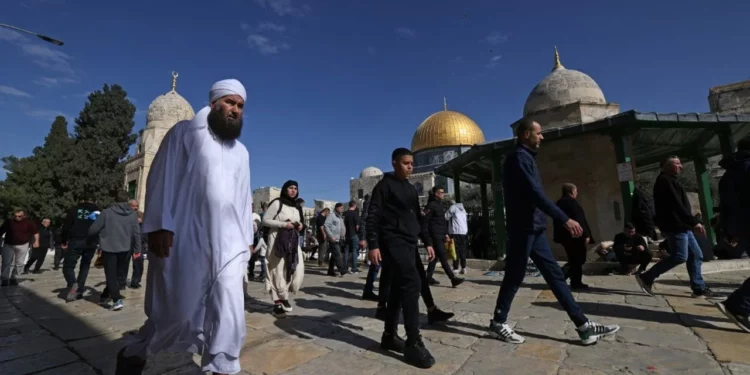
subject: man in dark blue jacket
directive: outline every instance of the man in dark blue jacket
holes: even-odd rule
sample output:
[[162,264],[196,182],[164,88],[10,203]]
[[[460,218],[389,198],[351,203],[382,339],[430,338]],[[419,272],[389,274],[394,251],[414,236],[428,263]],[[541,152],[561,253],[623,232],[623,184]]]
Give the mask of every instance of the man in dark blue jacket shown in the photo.
[[[720,205],[722,229],[725,233],[727,242],[733,244],[746,252],[750,252],[750,136],[738,141],[737,151],[732,157],[722,160],[720,164],[726,171],[719,183]],[[747,278],[739,289],[732,293],[726,301],[717,303],[718,307],[735,323],[746,332],[750,332],[750,278]]]
[[574,299],[569,288],[564,279],[563,272],[552,254],[546,237],[547,215],[557,222],[563,223],[564,228],[574,237],[582,237],[583,231],[580,224],[567,216],[556,204],[546,197],[536,162],[536,152],[543,138],[541,126],[536,122],[526,119],[522,119],[516,131],[518,143],[513,152],[506,156],[504,164],[503,183],[506,206],[506,220],[509,238],[505,263],[505,274],[499,294],[493,319],[490,324],[489,334],[496,339],[510,343],[520,344],[526,341],[523,337],[515,333],[507,323],[507,318],[514,298],[525,277],[527,264],[529,257],[539,270],[558,301],[574,323],[583,345],[595,344],[601,337],[613,334],[620,329],[617,325],[605,326],[588,320]]

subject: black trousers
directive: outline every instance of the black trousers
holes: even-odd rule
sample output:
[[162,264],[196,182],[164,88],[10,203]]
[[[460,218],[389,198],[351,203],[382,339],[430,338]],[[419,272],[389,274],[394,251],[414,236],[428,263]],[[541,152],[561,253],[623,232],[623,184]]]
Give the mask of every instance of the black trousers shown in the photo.
[[[417,250],[417,257],[416,264],[421,283],[421,288],[420,293],[426,307],[431,308],[435,306],[434,300],[430,288],[425,269]],[[391,287],[392,280],[390,271],[384,266],[382,265],[378,292],[379,294],[378,308],[386,308]]]
[[396,335],[399,321],[399,313],[403,310],[404,323],[408,343],[415,343],[419,336],[419,297],[422,284],[418,269],[422,265],[415,244],[400,243],[381,244],[380,250],[383,262],[383,268],[390,277],[391,281],[386,310],[385,333]]
[[54,269],[58,269],[62,260],[63,260],[64,255],[64,251],[60,245],[56,245],[55,247],[54,262]]
[[[133,259],[133,271],[130,284],[132,286],[138,286],[141,282],[144,269],[144,260],[142,252],[141,254],[137,259]],[[132,254],[131,257],[132,259]]]
[[127,284],[127,277],[129,272],[130,260],[131,262],[133,252],[131,251],[127,253],[129,255],[121,262],[123,263],[118,263],[117,277],[118,283],[121,289],[125,288]]
[[441,264],[441,265],[449,279],[453,280],[455,276],[449,263],[447,257],[447,252],[444,245],[445,237],[443,236],[432,236],[433,246],[435,253],[435,258],[429,263],[427,271],[427,276],[432,279],[438,260]]
[[650,250],[646,249],[645,251],[632,250],[631,252],[625,252],[624,248],[618,246],[615,250],[615,254],[623,272],[629,272],[629,265],[633,265],[635,264],[639,265],[639,271],[645,271],[651,261],[653,256]]
[[130,254],[129,252],[115,253],[110,253],[102,250],[102,257],[106,281],[106,286],[101,295],[101,299],[110,298],[116,301],[121,299],[119,277],[121,276],[123,267],[127,267],[127,261]]
[[586,238],[573,238],[562,243],[568,258],[568,263],[562,268],[567,269],[567,276],[570,278],[572,286],[578,286],[583,284],[582,279],[583,274],[582,271],[582,266],[586,263],[587,247]]
[[48,250],[47,248],[32,248],[30,254],[29,259],[24,267],[27,272],[33,264],[36,263],[33,271],[36,272],[40,270],[45,260],[46,255]]
[[453,268],[458,270],[459,262],[462,269],[466,269],[467,248],[468,244],[467,235],[455,234],[452,236],[454,243],[456,251],[457,259],[453,261]]
[[328,242],[328,250],[330,255],[328,271],[329,275],[335,275],[334,265],[338,270],[341,275],[346,274],[346,268],[344,265],[343,259],[341,251],[341,242]]

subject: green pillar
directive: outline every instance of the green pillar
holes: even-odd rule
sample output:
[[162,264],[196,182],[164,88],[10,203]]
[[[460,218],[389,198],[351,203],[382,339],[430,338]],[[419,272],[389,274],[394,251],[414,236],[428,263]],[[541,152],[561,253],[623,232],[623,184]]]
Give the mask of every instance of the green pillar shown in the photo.
[[[620,177],[620,170],[621,168],[625,169],[630,168],[630,175],[635,176],[633,163],[630,156],[630,137],[622,135],[613,135],[612,140],[614,144],[618,173],[618,180]],[[631,221],[632,215],[632,197],[635,186],[632,176],[629,180],[624,181],[620,181],[621,196],[623,205],[622,209],[624,214],[624,221],[627,222]]]
[[454,193],[453,198],[457,204],[461,202],[460,182],[459,178],[460,174],[460,170],[454,170],[453,172],[453,176]]
[[481,209],[481,213],[482,217],[487,218],[489,215],[488,199],[487,190],[487,182],[483,180],[481,181],[480,182],[480,187]]
[[496,242],[496,258],[500,260],[506,253],[507,238],[506,233],[505,208],[504,202],[502,181],[504,154],[495,150],[492,155],[492,188],[494,200],[494,218]]
[[714,244],[716,243],[713,229],[710,222],[713,217],[713,208],[714,206],[711,192],[710,175],[707,168],[708,161],[701,151],[698,151],[694,156],[693,161],[696,174],[696,180],[698,184],[700,206],[707,238]]
[[723,157],[725,158],[730,157],[734,153],[735,145],[732,132],[730,127],[727,125],[718,129],[717,133],[719,138],[721,151]]

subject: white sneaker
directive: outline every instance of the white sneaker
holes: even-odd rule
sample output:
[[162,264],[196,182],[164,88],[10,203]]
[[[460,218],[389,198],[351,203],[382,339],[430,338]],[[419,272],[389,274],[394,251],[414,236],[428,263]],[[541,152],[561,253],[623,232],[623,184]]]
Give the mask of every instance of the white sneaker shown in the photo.
[[583,345],[591,345],[596,343],[599,339],[603,337],[612,335],[619,331],[620,327],[617,325],[603,325],[590,321],[581,326],[576,329],[578,333]]
[[491,321],[488,334],[491,337],[504,342],[515,344],[521,344],[525,342],[525,338],[515,333],[511,327],[506,323],[499,324],[493,321]]
[[467,268],[462,268],[460,272],[461,275],[465,275],[467,272]]
[[460,269],[456,268],[452,270],[454,274],[459,274],[459,270]]

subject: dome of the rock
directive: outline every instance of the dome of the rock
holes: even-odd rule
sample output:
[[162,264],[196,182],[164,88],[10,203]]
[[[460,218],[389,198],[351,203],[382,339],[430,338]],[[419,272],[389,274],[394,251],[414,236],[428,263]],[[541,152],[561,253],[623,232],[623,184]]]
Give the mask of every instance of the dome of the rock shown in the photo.
[[376,167],[371,166],[363,169],[360,174],[360,178],[370,177],[379,176],[383,175],[383,173],[380,169]]
[[524,116],[537,112],[577,102],[599,104],[606,104],[606,100],[602,91],[596,82],[589,76],[584,73],[574,70],[567,69],[560,63],[559,54],[555,48],[555,66],[552,72],[533,88],[526,101],[524,107]]
[[411,147],[411,152],[416,152],[433,148],[451,146],[471,146],[485,142],[485,138],[481,129],[471,118],[459,112],[444,109],[431,115],[420,124],[413,136]]

